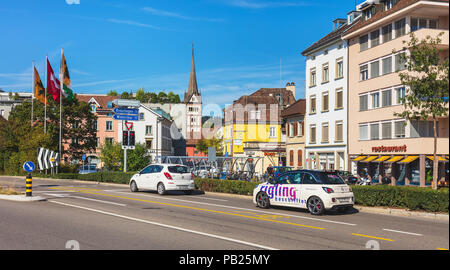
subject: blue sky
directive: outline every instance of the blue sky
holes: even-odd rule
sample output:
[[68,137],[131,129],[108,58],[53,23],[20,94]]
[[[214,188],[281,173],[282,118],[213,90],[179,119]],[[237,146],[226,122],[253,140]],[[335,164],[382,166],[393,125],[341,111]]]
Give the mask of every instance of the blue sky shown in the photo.
[[[0,7],[0,88],[6,91],[18,91],[29,92],[32,84],[32,60],[36,65],[43,81],[45,58],[47,54],[55,72],[59,69],[61,47],[67,60],[73,88],[76,93],[106,94],[109,90],[134,91],[141,87],[149,91],[173,91],[182,97],[187,88],[190,68],[192,41],[195,48],[195,57],[198,85],[202,93],[204,103],[228,104],[243,95],[252,93],[262,87],[283,87],[288,82],[296,82],[296,99],[304,97],[305,59],[301,54],[303,50],[332,30],[332,21],[337,18],[345,18],[347,13],[354,8],[355,0],[330,1],[326,0],[299,1],[295,0],[280,1],[276,0],[131,0],[52,0],[46,1],[23,0],[19,1],[4,1]],[[67,4],[76,1],[80,4]],[[281,62],[281,82],[280,77],[280,58]]]

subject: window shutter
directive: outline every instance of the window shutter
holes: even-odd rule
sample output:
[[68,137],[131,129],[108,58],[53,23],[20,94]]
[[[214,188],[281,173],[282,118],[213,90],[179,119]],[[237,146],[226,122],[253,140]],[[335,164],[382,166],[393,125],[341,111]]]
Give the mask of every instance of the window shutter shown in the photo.
[[302,150],[298,150],[298,166],[301,167],[302,165]]
[[292,135],[297,136],[297,124],[299,123],[295,122],[294,123],[294,127],[293,130],[294,128],[293,132],[294,134]]
[[292,150],[290,150],[290,158],[289,156],[290,160],[290,166],[293,166],[294,162],[293,160],[294,158],[294,151]]

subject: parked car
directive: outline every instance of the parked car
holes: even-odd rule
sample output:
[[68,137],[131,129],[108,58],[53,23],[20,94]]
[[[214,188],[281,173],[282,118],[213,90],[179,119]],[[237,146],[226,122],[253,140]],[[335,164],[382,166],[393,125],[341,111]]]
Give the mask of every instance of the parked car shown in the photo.
[[187,166],[175,164],[153,164],[146,167],[131,177],[130,182],[130,188],[133,193],[142,190],[150,190],[157,191],[159,195],[164,195],[167,191],[176,190],[182,191],[186,194],[191,194],[195,188],[194,181],[194,176]]
[[284,206],[308,209],[311,214],[316,215],[323,214],[325,210],[337,210],[340,212],[345,212],[352,208],[354,201],[354,195],[350,186],[345,183],[339,175],[333,172],[328,172],[312,170],[295,170],[283,174],[257,186],[253,192],[253,201],[259,208],[268,208],[272,205]]
[[336,170],[335,172],[340,176],[342,177],[344,181],[348,184],[356,184],[358,182],[358,178],[351,173],[352,172],[346,171],[340,171]]
[[79,174],[86,174],[98,172],[98,169],[97,169],[95,164],[89,164],[87,165],[81,166],[79,170]]

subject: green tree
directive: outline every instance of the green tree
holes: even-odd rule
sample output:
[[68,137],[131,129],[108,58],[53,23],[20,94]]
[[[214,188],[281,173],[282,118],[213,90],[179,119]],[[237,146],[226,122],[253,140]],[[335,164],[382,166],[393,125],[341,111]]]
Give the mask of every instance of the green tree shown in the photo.
[[118,94],[116,90],[110,90],[107,94],[107,96],[118,96]]
[[136,144],[134,150],[127,150],[127,170],[130,171],[137,171],[142,169],[150,163],[150,157],[146,155],[147,153],[147,149],[145,144]]
[[168,102],[168,98],[166,93],[161,91],[160,93],[159,91],[157,98],[158,98],[158,102],[162,104],[166,103]]
[[148,101],[148,96],[144,89],[143,88],[139,88],[136,92],[136,100],[138,100],[142,103],[147,103]]
[[106,142],[99,147],[100,153],[100,160],[104,163],[104,167],[108,170],[110,171],[115,170],[120,170],[123,158],[123,151],[120,143],[112,143]]
[[121,93],[120,98],[123,99],[131,99],[132,97],[132,95],[126,91],[125,91]]
[[437,190],[438,165],[438,161],[436,157],[438,136],[436,123],[440,117],[448,117],[449,95],[449,59],[442,57],[442,49],[438,48],[441,43],[442,32],[435,38],[429,36],[419,41],[411,31],[409,41],[403,41],[406,46],[402,49],[409,52],[401,54],[402,58],[406,65],[408,71],[399,73],[402,84],[407,87],[407,91],[402,101],[405,110],[400,113],[394,113],[394,115],[410,120],[422,120],[427,121],[432,119],[433,123],[434,137],[433,158],[433,188]]

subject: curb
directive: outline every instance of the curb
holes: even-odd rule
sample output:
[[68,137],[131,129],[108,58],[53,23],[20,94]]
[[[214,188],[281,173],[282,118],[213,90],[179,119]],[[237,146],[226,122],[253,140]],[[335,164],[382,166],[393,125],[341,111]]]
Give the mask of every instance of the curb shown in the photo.
[[0,199],[4,199],[6,200],[23,202],[40,201],[45,201],[46,199],[46,198],[39,196],[26,197],[25,195],[0,195]]

